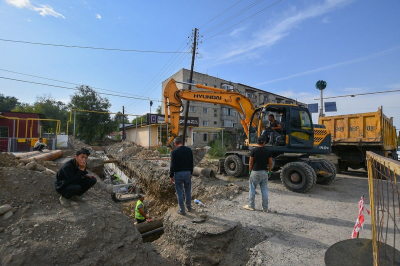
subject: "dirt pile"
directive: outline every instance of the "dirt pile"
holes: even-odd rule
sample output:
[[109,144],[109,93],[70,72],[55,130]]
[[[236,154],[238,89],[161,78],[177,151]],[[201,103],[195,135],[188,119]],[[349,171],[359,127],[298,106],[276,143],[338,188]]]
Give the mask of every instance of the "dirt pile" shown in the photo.
[[[106,151],[108,156],[118,160],[119,166],[123,168],[124,172],[135,179],[137,185],[143,189],[148,197],[146,199],[151,200],[151,204],[158,207],[157,212],[165,212],[168,208],[177,204],[174,186],[169,183],[169,161],[166,160],[161,163],[155,160],[146,160],[138,157],[143,153],[143,148],[134,144],[133,142],[125,141],[114,145],[107,147]],[[220,199],[232,199],[238,195],[242,191],[247,189],[221,180],[202,177],[192,177],[192,197],[201,199],[203,201],[214,201]],[[159,156],[157,152],[147,151],[152,153],[154,157]]]
[[0,222],[0,265],[126,265],[134,263],[149,265],[163,264],[167,263],[154,254],[152,250],[143,245],[141,237],[131,220],[120,211],[111,200],[110,195],[95,188],[88,191],[84,196],[86,200],[82,203],[73,202],[71,207],[67,209],[62,207],[58,201],[59,196],[54,189],[55,175],[44,172],[32,171],[25,168],[0,167],[0,205],[12,205],[11,213],[1,215]]
[[244,228],[237,222],[219,218],[213,215],[213,210],[209,208],[205,209],[199,209],[184,216],[179,215],[176,208],[171,208],[166,214],[164,220],[164,236],[152,243],[163,257],[168,257],[185,265],[245,265],[250,258],[249,253],[250,247],[254,247],[266,238],[267,232],[262,231],[258,228]]
[[109,154],[113,155],[114,158],[121,161],[127,161],[137,159],[161,158],[161,154],[160,152],[156,150],[154,151],[146,149],[141,146],[136,145],[134,142],[128,141],[123,141],[107,147],[105,150],[106,153]]
[[15,157],[8,153],[2,152],[0,154],[0,167],[7,167],[16,166],[18,165],[18,161],[15,158]]

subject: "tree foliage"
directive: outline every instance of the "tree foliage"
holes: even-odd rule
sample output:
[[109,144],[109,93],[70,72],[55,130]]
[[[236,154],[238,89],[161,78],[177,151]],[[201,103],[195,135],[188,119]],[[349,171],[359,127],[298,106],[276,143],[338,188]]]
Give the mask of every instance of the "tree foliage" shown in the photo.
[[[86,112],[76,112],[76,136],[89,144],[98,139],[103,139],[106,135],[115,130],[112,125],[112,121],[109,114]],[[88,86],[84,85],[80,85],[76,93],[71,96],[70,107],[73,109],[95,111],[108,112],[111,105],[107,98],[102,98],[98,93]]]
[[[61,121],[61,131],[66,131],[66,124],[69,118],[69,114],[67,105],[61,101],[57,101],[50,95],[44,95],[42,96],[38,96],[33,104],[23,103],[18,104],[12,111],[17,112],[22,112],[44,114],[47,119],[55,119]],[[50,127],[55,131],[56,126],[56,122],[49,122],[49,126],[45,126],[44,129],[46,132]]]
[[12,110],[19,104],[18,99],[12,96],[5,96],[4,94],[0,94],[0,111],[10,111]]

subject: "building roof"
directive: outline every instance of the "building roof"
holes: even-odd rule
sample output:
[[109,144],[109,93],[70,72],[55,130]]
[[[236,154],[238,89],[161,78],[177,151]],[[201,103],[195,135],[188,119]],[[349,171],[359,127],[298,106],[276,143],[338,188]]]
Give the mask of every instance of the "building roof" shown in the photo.
[[[195,71],[192,72],[202,75],[206,75],[215,78],[225,81],[229,83],[237,84],[259,92],[263,92],[274,95],[279,97],[283,97],[287,99],[290,99],[297,102],[297,100],[284,96],[274,93],[257,88],[241,83],[240,83],[229,81],[225,79],[218,77],[216,77],[206,74]],[[172,75],[174,75],[180,71],[182,70],[185,71],[191,71],[185,68],[183,68],[174,74]],[[163,81],[165,81],[171,78],[170,77],[165,80]]]

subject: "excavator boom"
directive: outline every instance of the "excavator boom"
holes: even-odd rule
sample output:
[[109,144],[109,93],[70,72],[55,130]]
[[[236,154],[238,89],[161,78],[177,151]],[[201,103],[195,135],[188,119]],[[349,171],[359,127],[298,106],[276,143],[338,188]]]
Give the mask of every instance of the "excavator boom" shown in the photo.
[[170,147],[170,143],[179,135],[179,118],[182,106],[182,100],[211,103],[228,106],[235,109],[238,113],[240,117],[242,125],[247,136],[249,136],[249,128],[250,120],[255,109],[250,99],[237,92],[227,91],[223,89],[210,87],[198,84],[194,85],[198,88],[208,90],[210,91],[186,90],[179,90],[176,85],[176,81],[172,78],[166,86],[164,92],[165,119],[166,123],[170,123],[171,127],[171,136],[166,145]]

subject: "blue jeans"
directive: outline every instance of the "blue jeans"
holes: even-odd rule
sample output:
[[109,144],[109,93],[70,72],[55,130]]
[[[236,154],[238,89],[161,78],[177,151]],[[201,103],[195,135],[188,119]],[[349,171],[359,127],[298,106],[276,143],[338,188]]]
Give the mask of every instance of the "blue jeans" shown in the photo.
[[263,210],[267,210],[268,208],[268,176],[267,171],[263,170],[259,171],[252,171],[249,180],[249,188],[250,186],[249,195],[249,207],[254,208],[255,208],[255,193],[257,185],[259,184],[261,189],[262,199],[262,204]]
[[180,209],[181,214],[182,213],[186,213],[185,208],[184,202],[186,202],[186,206],[189,210],[191,207],[191,175],[190,171],[184,171],[182,172],[175,172],[174,174],[174,178],[175,186],[178,202]]

